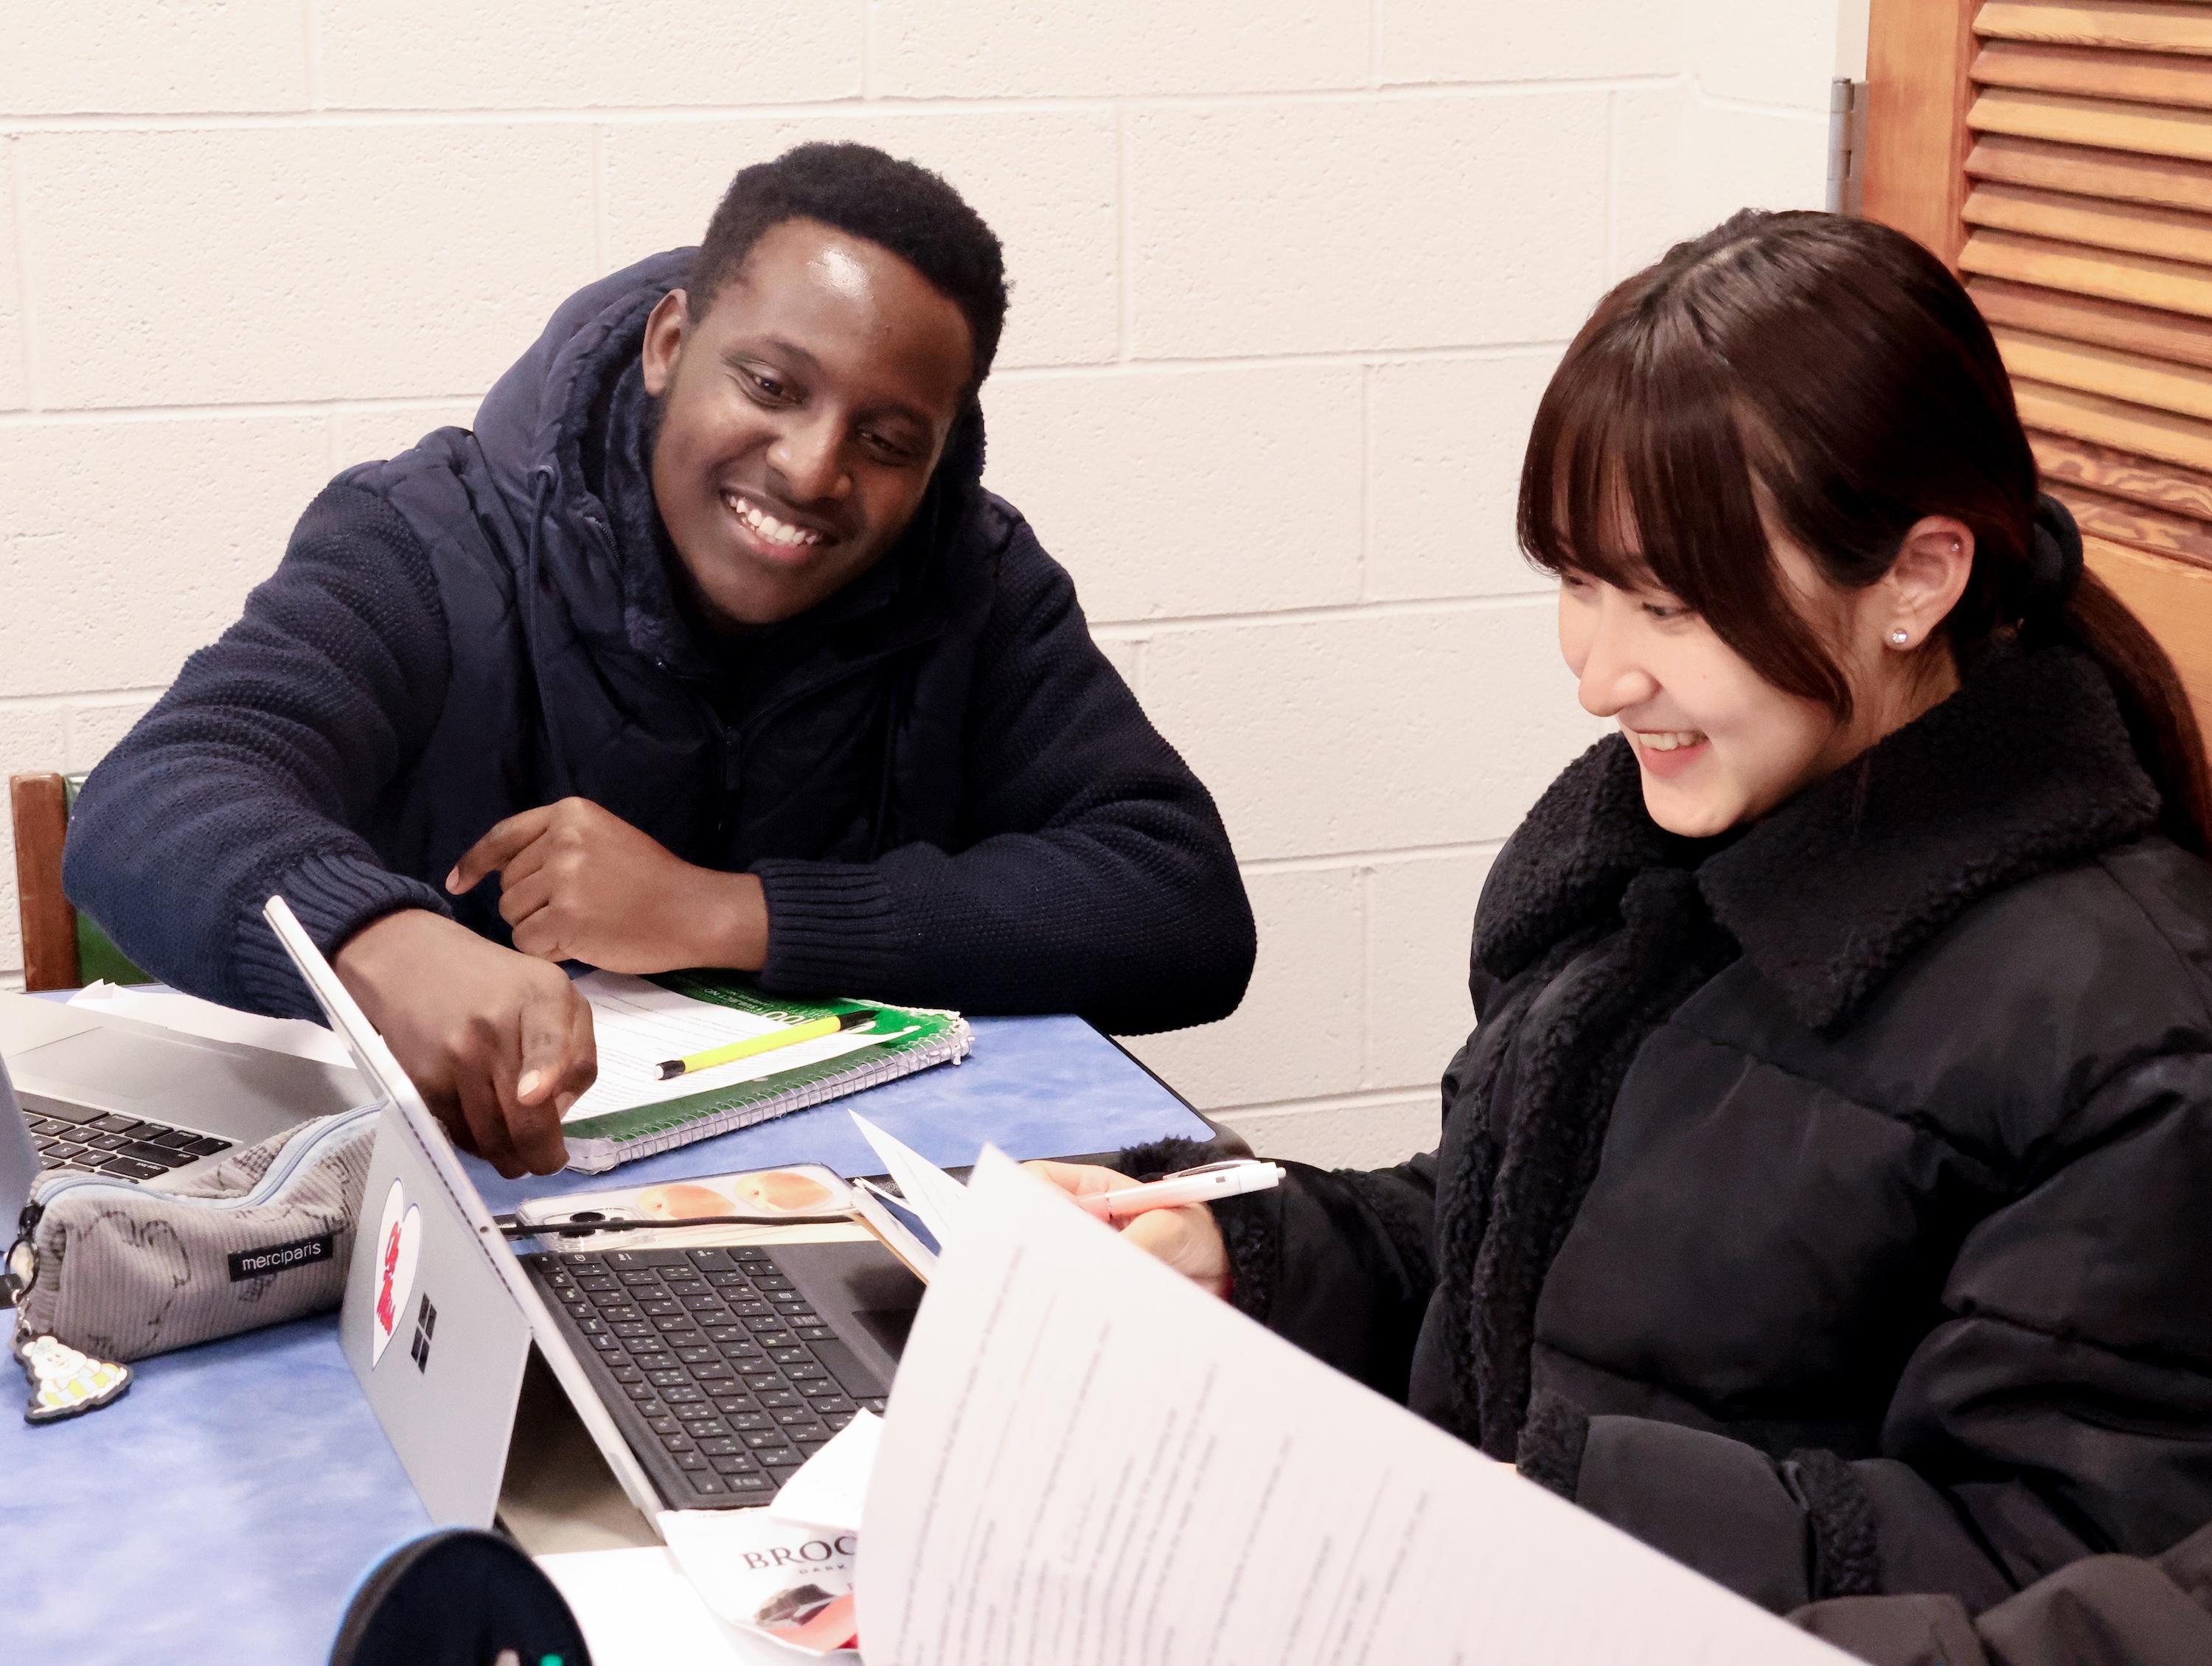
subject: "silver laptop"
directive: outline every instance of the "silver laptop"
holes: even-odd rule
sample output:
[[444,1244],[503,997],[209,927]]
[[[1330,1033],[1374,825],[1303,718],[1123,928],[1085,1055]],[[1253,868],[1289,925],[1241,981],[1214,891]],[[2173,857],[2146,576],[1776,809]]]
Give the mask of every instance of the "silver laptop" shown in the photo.
[[12,1240],[18,1221],[41,1166],[40,1159],[14,1091],[3,1057],[0,1058],[0,1237]]
[[[264,912],[385,1106],[371,1159],[340,1325],[342,1349],[433,1520],[483,1527],[529,1511],[546,1518],[602,1512],[594,1477],[606,1476],[628,1507],[617,1529],[657,1537],[652,1521],[659,1511],[764,1505],[805,1454],[861,1407],[881,1410],[902,1328],[920,1295],[920,1284],[873,1244],[780,1245],[775,1249],[513,1253],[415,1087],[280,899],[272,898]],[[744,1331],[747,1317],[776,1325],[777,1348]],[[659,1281],[653,1298],[635,1280]],[[665,1358],[659,1370],[633,1360]]]
[[370,1089],[354,1069],[244,1045],[183,1035],[128,1018],[12,993],[0,993],[0,1047],[44,1166],[94,1170],[109,1178],[148,1184],[190,1178],[236,1145],[252,1144],[313,1118],[366,1103]]

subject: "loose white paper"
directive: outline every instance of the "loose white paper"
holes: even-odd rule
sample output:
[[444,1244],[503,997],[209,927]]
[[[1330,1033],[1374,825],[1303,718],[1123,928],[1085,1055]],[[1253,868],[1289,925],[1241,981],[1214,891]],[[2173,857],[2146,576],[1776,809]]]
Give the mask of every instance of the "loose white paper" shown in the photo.
[[885,1162],[888,1177],[896,1184],[905,1202],[922,1219],[941,1246],[949,1245],[969,1210],[967,1189],[958,1181],[855,1111],[848,1114],[878,1155]]
[[350,1069],[355,1063],[343,1040],[320,1024],[301,1019],[274,1018],[230,1009],[191,996],[171,991],[143,991],[98,980],[71,996],[68,1003],[156,1026],[182,1034],[249,1046]]
[[[536,1560],[562,1594],[585,1636],[595,1666],[813,1666],[825,1657],[788,1647],[761,1633],[730,1626],[719,1620],[689,1583],[670,1551],[658,1546],[550,1554]],[[826,1658],[857,1666],[858,1656],[842,1651]]]
[[1398,1666],[1399,1663],[1514,1662],[1514,1666],[1703,1666],[1843,1662],[1843,1656],[1574,1507],[1253,1324],[1143,1253],[993,1149],[975,1166],[962,1233],[941,1262],[902,1356],[866,1505],[855,1594],[868,1666]]
[[883,1420],[864,1409],[855,1413],[848,1425],[807,1459],[780,1489],[768,1512],[785,1520],[856,1535],[860,1526],[869,1482],[880,1444]]

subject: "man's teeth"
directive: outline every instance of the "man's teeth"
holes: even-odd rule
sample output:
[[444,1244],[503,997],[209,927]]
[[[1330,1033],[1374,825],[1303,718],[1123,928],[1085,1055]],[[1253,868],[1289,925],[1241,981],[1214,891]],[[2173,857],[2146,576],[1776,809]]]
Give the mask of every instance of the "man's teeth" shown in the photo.
[[1648,749],[1664,752],[1695,745],[1708,738],[1702,731],[1671,731],[1656,732],[1635,731],[1638,742]]
[[789,547],[816,544],[821,541],[821,535],[788,524],[769,514],[740,495],[725,493],[724,500],[752,530],[769,542]]

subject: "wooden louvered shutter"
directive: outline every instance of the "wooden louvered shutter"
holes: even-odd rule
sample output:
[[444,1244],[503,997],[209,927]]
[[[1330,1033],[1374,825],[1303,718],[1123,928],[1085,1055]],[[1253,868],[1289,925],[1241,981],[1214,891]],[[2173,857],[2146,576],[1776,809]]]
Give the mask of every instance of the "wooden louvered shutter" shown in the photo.
[[1960,270],[2002,351],[2047,488],[2071,506],[2086,535],[2091,563],[2160,638],[2189,687],[2203,727],[2212,736],[2212,5],[2188,0],[1873,0],[1869,45],[1864,213],[1911,234]]

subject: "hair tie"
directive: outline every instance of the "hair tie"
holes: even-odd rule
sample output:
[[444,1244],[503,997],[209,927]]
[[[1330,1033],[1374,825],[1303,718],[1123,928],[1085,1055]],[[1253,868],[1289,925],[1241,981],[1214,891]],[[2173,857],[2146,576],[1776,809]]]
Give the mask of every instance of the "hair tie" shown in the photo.
[[2073,514],[2062,501],[2045,493],[2036,499],[2028,567],[2028,584],[2022,609],[2023,615],[2059,612],[2067,605],[2080,579],[2084,567],[2083,542]]

